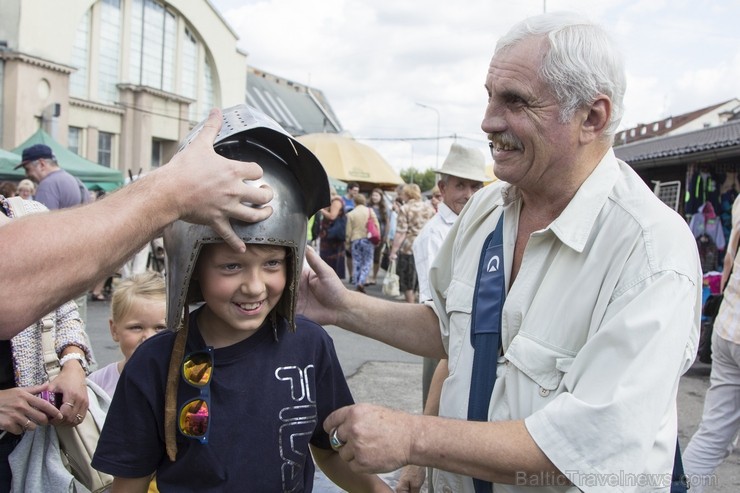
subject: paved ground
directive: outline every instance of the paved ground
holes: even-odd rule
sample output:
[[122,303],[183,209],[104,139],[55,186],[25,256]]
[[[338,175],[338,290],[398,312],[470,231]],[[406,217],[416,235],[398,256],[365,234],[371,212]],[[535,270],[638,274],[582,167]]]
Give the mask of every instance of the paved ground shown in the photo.
[[[372,340],[349,333],[336,327],[328,326],[327,330],[334,339],[339,357],[356,401],[374,403],[415,413],[421,413],[421,359]],[[708,386],[710,366],[697,362],[682,379],[679,391],[679,439],[684,448],[695,431],[701,417],[704,395]],[[110,338],[107,321],[110,307],[108,302],[88,302],[88,329],[95,353],[101,366],[120,358],[117,346]],[[720,493],[736,493],[740,491],[740,454],[735,450],[716,471],[718,486],[705,491]],[[319,493],[333,493],[341,491],[319,474],[315,490]],[[367,288],[370,295],[381,296],[379,285]],[[395,485],[397,473],[383,476],[389,484]]]

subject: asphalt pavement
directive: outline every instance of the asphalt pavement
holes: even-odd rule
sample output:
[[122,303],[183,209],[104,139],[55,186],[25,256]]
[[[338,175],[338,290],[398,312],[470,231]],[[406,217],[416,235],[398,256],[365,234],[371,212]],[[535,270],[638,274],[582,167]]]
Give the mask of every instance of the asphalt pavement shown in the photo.
[[[378,404],[413,413],[421,414],[421,383],[422,366],[420,357],[414,356],[371,339],[356,335],[333,326],[324,327],[333,338],[338,356],[356,401]],[[687,445],[701,418],[704,396],[708,387],[710,366],[697,362],[681,379],[678,398],[679,422],[679,441],[684,449]],[[96,358],[100,367],[121,358],[117,345],[110,337],[108,326],[110,302],[87,302],[88,331]],[[736,493],[740,491],[740,453],[736,449],[716,471],[716,486],[706,490],[707,492],[726,493]],[[319,473],[316,478],[315,491],[319,493],[333,493],[343,491],[331,483]],[[368,295],[382,297],[380,284],[366,288]],[[395,486],[398,475],[398,471],[382,476],[391,486]],[[606,441],[615,430],[610,430],[603,436]]]

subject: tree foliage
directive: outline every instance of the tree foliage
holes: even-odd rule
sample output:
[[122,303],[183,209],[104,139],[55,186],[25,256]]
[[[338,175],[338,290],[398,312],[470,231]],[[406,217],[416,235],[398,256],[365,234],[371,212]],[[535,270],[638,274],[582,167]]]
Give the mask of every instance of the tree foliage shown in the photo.
[[416,183],[420,188],[423,193],[433,188],[436,183],[436,173],[430,169],[428,169],[422,172],[414,168],[410,167],[405,169],[401,170],[400,175],[406,183]]

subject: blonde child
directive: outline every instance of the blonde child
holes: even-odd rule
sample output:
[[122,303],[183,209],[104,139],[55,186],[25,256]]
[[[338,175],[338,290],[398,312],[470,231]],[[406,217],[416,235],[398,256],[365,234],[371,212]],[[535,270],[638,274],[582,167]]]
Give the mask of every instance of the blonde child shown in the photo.
[[163,276],[154,272],[145,272],[134,276],[120,282],[112,297],[109,326],[112,339],[118,344],[123,356],[122,360],[112,363],[92,373],[88,378],[101,387],[112,397],[124,366],[139,345],[153,335],[166,328],[166,290]]

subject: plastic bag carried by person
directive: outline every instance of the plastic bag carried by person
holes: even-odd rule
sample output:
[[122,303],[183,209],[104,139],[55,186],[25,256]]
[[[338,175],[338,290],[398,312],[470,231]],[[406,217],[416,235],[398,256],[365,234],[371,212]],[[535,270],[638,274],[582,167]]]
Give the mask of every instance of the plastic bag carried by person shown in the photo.
[[391,261],[390,267],[385,276],[383,282],[382,291],[384,295],[391,297],[395,297],[400,295],[399,277],[396,273],[396,261]]

